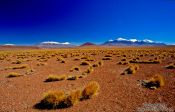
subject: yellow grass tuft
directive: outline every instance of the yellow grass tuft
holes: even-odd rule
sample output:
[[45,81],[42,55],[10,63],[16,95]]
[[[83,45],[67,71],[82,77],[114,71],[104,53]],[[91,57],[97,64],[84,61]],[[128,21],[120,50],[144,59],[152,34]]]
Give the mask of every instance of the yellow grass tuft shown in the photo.
[[66,78],[66,76],[64,75],[56,76],[58,75],[49,75],[47,79],[44,81],[46,82],[59,81],[67,79]]
[[45,108],[54,109],[64,107],[64,102],[66,98],[65,93],[62,91],[50,91],[47,93],[45,93],[43,100],[41,100],[40,104]]
[[93,81],[91,82],[86,86],[82,92],[82,99],[87,99],[91,98],[96,95],[99,90],[99,84],[97,82]]
[[74,90],[70,92],[70,93],[65,100],[64,103],[66,106],[67,107],[73,106],[74,105],[79,102],[79,101],[81,97],[81,90]]
[[23,76],[18,73],[12,72],[8,74],[7,77],[10,78]]

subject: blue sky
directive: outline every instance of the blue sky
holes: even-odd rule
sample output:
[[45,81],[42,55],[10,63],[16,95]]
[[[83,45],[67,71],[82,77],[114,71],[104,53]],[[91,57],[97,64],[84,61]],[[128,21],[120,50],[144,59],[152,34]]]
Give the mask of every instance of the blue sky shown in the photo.
[[96,43],[101,43],[110,39],[115,39],[119,37],[128,38],[135,38],[139,40],[146,39],[163,42],[170,43],[175,43],[175,0],[0,0],[0,44],[10,43],[19,44],[35,44],[39,43],[43,41],[48,41],[69,42],[78,44],[89,41]]

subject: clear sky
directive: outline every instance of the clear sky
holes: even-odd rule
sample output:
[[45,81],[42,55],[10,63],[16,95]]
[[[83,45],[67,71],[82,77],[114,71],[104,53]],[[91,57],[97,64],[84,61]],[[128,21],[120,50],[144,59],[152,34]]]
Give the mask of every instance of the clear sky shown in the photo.
[[35,44],[39,43],[43,41],[54,41],[63,42],[80,43],[89,41],[96,43],[101,43],[110,39],[114,39],[119,37],[128,38],[135,38],[140,40],[145,39],[149,39],[169,43],[175,43],[175,0],[0,0],[0,44],[10,43],[17,44]]

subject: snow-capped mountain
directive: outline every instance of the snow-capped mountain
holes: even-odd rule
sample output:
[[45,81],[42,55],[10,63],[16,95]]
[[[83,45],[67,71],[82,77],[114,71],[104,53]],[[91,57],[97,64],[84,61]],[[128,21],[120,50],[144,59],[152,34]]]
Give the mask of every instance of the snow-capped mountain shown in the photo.
[[4,44],[1,46],[15,46],[15,44]]
[[166,44],[162,43],[155,42],[151,40],[147,39],[142,40],[132,39],[118,38],[114,40],[110,40],[102,44],[102,45],[109,46],[166,46]]
[[73,45],[68,42],[60,43],[61,42],[47,41],[45,42],[41,42],[38,46],[38,47],[43,48],[66,48],[75,47],[75,45]]

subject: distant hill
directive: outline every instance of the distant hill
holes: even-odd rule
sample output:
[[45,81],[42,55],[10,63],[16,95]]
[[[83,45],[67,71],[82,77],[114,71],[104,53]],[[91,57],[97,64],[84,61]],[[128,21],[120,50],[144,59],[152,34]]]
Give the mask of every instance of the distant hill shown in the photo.
[[87,42],[85,43],[79,46],[91,46],[96,45],[96,44],[89,42]]
[[146,39],[144,40],[128,39],[130,40],[122,38],[119,38],[115,40],[110,40],[102,44],[104,46],[166,46],[166,44],[162,43],[155,42],[151,40]]

